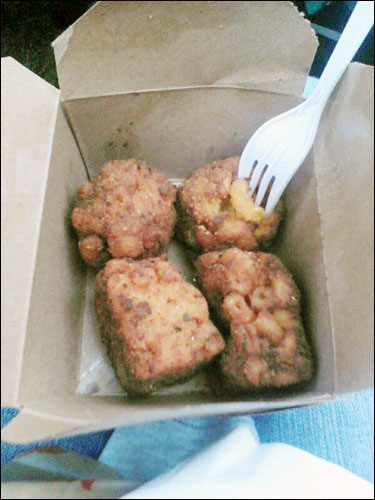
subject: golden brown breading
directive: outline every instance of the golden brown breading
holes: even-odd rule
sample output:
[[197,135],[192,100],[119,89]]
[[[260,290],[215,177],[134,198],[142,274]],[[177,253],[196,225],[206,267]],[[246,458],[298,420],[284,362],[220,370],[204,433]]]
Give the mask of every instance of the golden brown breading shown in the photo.
[[180,189],[178,195],[178,218],[177,233],[179,237],[189,245],[199,250],[210,251],[235,246],[245,250],[251,250],[267,243],[275,236],[281,217],[281,202],[277,205],[273,212],[266,218],[263,207],[256,207],[252,199],[248,197],[248,181],[238,179],[237,174],[239,162],[239,157],[234,157],[208,164],[196,170]]
[[128,393],[147,394],[163,386],[178,382],[194,374],[197,368],[207,363],[222,351],[225,344],[220,334],[209,318],[208,306],[206,300],[197,288],[186,282],[174,266],[162,258],[154,258],[135,262],[125,259],[114,259],[108,262],[96,278],[97,296],[96,303],[98,318],[103,330],[111,359],[120,382]]
[[253,390],[268,387],[282,387],[310,379],[313,372],[312,354],[305,336],[300,316],[299,292],[291,276],[277,257],[271,254],[248,252],[233,248],[221,252],[217,251],[202,255],[196,262],[197,269],[204,293],[226,329],[230,331],[230,336],[220,362],[220,366],[226,387],[239,390]]
[[175,210],[173,205],[176,195],[176,190],[164,175],[147,166],[145,162],[138,162],[134,159],[118,161],[111,161],[105,164],[95,181],[84,183],[77,191],[78,202],[72,213],[72,222],[74,227],[80,235],[80,249],[81,255],[86,262],[95,267],[101,266],[111,257],[119,258],[123,257],[138,258],[158,255],[164,250],[171,237],[175,222]]

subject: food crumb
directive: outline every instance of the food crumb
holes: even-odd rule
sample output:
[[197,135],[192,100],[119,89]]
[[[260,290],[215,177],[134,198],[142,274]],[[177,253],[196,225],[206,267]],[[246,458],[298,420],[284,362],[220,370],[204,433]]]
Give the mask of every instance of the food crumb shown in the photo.
[[125,302],[124,306],[125,310],[131,310],[133,306],[133,301],[131,299],[127,299]]

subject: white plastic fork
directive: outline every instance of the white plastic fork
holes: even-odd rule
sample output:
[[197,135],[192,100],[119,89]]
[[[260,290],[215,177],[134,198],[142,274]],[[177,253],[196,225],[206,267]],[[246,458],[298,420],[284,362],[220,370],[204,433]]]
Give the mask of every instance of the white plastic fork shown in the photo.
[[252,136],[243,151],[240,159],[238,173],[239,178],[250,178],[250,189],[249,193],[251,197],[258,186],[258,190],[255,203],[259,207],[268,189],[269,192],[265,210],[266,216],[271,213],[292,177],[301,165],[312,147],[323,110],[329,96],[362,43],[374,22],[374,1],[358,1],[336,46],[313,92],[304,102],[292,109],[265,122]]

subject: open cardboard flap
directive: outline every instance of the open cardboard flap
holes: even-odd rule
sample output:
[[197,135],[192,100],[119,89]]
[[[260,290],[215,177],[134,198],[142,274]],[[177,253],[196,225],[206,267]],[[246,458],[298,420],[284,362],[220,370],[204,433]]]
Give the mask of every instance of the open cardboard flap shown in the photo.
[[[325,113],[315,148],[288,188],[286,195],[288,215],[275,249],[295,276],[304,296],[304,319],[318,358],[317,377],[302,391],[286,391],[276,395],[236,397],[229,400],[195,393],[156,395],[137,403],[121,397],[97,397],[76,394],[77,375],[85,322],[86,270],[79,257],[69,218],[76,188],[90,175],[95,175],[105,159],[138,156],[173,178],[182,178],[207,161],[240,153],[249,136],[264,120],[297,104],[317,43],[308,24],[288,2],[184,2],[168,3],[168,9],[160,7],[167,2],[103,2],[96,5],[55,43],[63,101],[58,106],[58,91],[52,88],[55,96],[54,119],[35,128],[36,118],[46,111],[51,87],[11,60],[5,66],[4,82],[20,82],[7,84],[5,127],[10,146],[1,170],[12,171],[14,154],[31,159],[30,142],[18,140],[24,129],[36,133],[33,144],[49,142],[49,153],[41,157],[39,170],[31,172],[34,162],[24,162],[21,179],[33,177],[37,188],[46,190],[40,195],[39,220],[33,214],[34,257],[27,263],[22,255],[14,257],[20,247],[18,237],[26,228],[12,225],[12,215],[21,199],[5,176],[7,231],[13,231],[11,239],[3,239],[4,255],[9,256],[1,284],[8,295],[2,317],[25,316],[16,329],[8,318],[2,333],[4,404],[22,407],[21,414],[3,430],[3,440],[22,442],[176,417],[268,411],[327,400],[333,394],[370,386],[374,366],[369,352],[373,342],[371,292],[372,249],[371,190],[373,184],[372,141],[373,78],[371,68],[355,65],[347,72]],[[13,276],[28,276],[30,302],[18,301],[19,283]],[[227,81],[220,72],[231,59],[242,62]],[[170,40],[180,40],[181,66],[171,55]],[[153,45],[158,46],[160,63],[149,72]],[[148,40],[149,21],[158,15],[158,28]],[[250,45],[244,43],[249,33],[260,32]],[[352,179],[352,169],[360,157],[359,174]],[[284,79],[283,67],[294,75]],[[211,25],[208,9],[215,9]],[[202,19],[192,13],[202,8]],[[280,73],[280,80],[272,72],[275,66]],[[56,46],[66,42],[65,52]],[[350,276],[350,288],[342,287]],[[232,58],[232,48],[241,53]],[[173,24],[174,34],[166,35]],[[267,64],[270,57],[277,65]],[[14,258],[14,270],[9,264]]]
[[1,59],[1,122],[1,171],[2,183],[1,198],[2,202],[1,219],[2,232],[1,259],[1,316],[2,320],[1,337],[1,405],[16,406],[21,372],[23,351],[38,241],[51,153],[57,109],[59,104],[59,91],[11,58],[7,57]]
[[270,1],[265,2],[195,1],[178,2],[174,1],[107,1],[98,3],[53,42],[63,100],[119,94],[127,92],[202,86],[231,86],[301,95],[317,46],[317,40],[309,24],[290,2]]

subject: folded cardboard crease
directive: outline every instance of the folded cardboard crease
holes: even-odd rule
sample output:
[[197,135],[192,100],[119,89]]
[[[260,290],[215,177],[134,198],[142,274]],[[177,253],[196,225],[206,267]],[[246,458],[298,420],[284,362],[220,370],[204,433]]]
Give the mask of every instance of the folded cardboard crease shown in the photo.
[[14,442],[26,442],[58,435],[68,435],[155,420],[191,416],[264,412],[327,400],[340,393],[373,386],[373,311],[372,307],[373,245],[373,68],[352,63],[326,108],[313,151],[286,191],[288,215],[277,243],[277,253],[294,274],[304,296],[304,320],[318,359],[316,378],[304,389],[272,395],[221,398],[195,393],[155,395],[146,400],[134,402],[121,397],[97,397],[75,394],[84,320],[87,272],[79,257],[69,218],[77,186],[89,176],[95,175],[106,159],[136,156],[145,160],[172,178],[182,178],[207,161],[240,153],[249,136],[264,120],[298,103],[318,43],[308,24],[288,2],[99,2],[75,23],[68,37],[56,39],[54,48],[57,53],[59,43],[66,44],[56,60],[61,93],[10,58],[2,58],[2,145],[3,202],[2,219],[2,405],[21,407],[21,414],[3,430],[3,439]]

